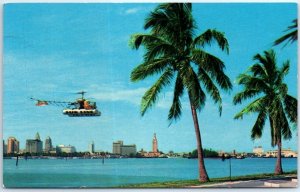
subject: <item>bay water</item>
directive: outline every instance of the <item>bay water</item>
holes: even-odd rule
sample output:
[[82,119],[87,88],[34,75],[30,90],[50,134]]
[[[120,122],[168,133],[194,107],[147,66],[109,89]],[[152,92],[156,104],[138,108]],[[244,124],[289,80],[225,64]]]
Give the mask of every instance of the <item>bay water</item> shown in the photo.
[[[105,159],[103,164],[101,159],[27,159],[29,160],[20,159],[16,167],[16,160],[12,159],[3,159],[3,182],[5,187],[10,188],[70,188],[85,187],[89,188],[106,187],[114,187],[122,185],[143,183],[194,179],[198,179],[198,166],[197,159],[173,158],[145,159],[127,158],[121,159]],[[231,172],[232,176],[238,176],[251,174],[268,173],[273,173],[275,168],[276,158],[248,158],[244,159],[231,159]],[[230,160],[221,161],[220,159],[209,159],[208,157],[205,161],[207,171],[210,178],[225,177],[229,176]],[[283,171],[291,171],[297,169],[297,158],[282,158]]]

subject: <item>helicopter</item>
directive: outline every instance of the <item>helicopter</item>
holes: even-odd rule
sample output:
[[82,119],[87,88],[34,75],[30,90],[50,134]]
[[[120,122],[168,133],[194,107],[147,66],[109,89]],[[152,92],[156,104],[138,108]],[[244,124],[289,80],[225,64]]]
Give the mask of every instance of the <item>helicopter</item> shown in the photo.
[[50,101],[31,98],[29,99],[36,101],[36,106],[42,106],[51,105],[62,106],[66,108],[62,110],[64,115],[68,115],[70,117],[83,117],[100,116],[101,114],[101,112],[97,109],[96,102],[93,102],[88,100],[84,98],[85,91],[81,91],[76,93],[77,94],[81,94],[81,98],[79,98],[75,101],[74,102],[60,101]]

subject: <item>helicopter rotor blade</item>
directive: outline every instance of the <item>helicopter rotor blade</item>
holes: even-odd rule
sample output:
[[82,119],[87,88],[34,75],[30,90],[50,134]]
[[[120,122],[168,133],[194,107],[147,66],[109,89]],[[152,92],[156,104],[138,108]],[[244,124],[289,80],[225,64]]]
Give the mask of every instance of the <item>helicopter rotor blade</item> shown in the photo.
[[85,91],[80,91],[75,94],[84,94],[88,92]]

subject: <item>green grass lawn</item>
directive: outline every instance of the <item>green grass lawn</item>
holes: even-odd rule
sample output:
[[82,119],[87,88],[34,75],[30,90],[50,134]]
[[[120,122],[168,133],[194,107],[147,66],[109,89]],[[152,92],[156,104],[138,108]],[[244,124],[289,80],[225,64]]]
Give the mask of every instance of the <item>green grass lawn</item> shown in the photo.
[[[191,186],[200,185],[213,184],[220,183],[228,181],[230,181],[230,177],[224,177],[222,178],[213,178],[208,182],[200,182],[197,180],[183,180],[177,181],[157,182],[140,184],[136,184],[124,185],[117,187],[120,188],[181,188]],[[275,175],[270,173],[266,174],[257,174],[241,176],[237,176],[231,177],[231,181],[239,181],[252,180],[261,179],[276,178],[280,178],[286,176],[297,176],[297,171],[293,171],[289,172],[285,172],[284,174],[280,175]]]

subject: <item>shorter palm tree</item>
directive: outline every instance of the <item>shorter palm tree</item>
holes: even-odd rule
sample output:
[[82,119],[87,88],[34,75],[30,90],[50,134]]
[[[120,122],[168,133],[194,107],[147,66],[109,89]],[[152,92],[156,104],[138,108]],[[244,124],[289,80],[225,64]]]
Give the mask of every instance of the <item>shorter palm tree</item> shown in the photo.
[[254,60],[258,62],[252,65],[246,73],[239,75],[237,82],[238,84],[243,86],[243,90],[234,96],[233,103],[235,104],[239,104],[248,99],[258,97],[238,113],[236,114],[235,119],[242,119],[244,115],[251,113],[259,113],[255,123],[252,128],[251,135],[251,139],[256,139],[261,137],[266,120],[269,119],[270,124],[271,142],[272,147],[278,145],[278,151],[275,174],[282,174],[281,155],[282,139],[289,139],[293,136],[289,125],[291,124],[295,127],[297,120],[297,99],[288,94],[288,86],[283,82],[284,76],[289,72],[289,61],[286,61],[280,69],[276,65],[276,58],[274,50],[264,51],[264,57],[259,54],[254,56]]
[[293,25],[289,26],[286,31],[291,31],[287,34],[286,34],[278,39],[274,42],[274,45],[278,45],[284,42],[284,41],[288,41],[287,42],[285,45],[289,43],[290,42],[292,43],[297,40],[298,33],[297,26],[297,19],[293,20]]

